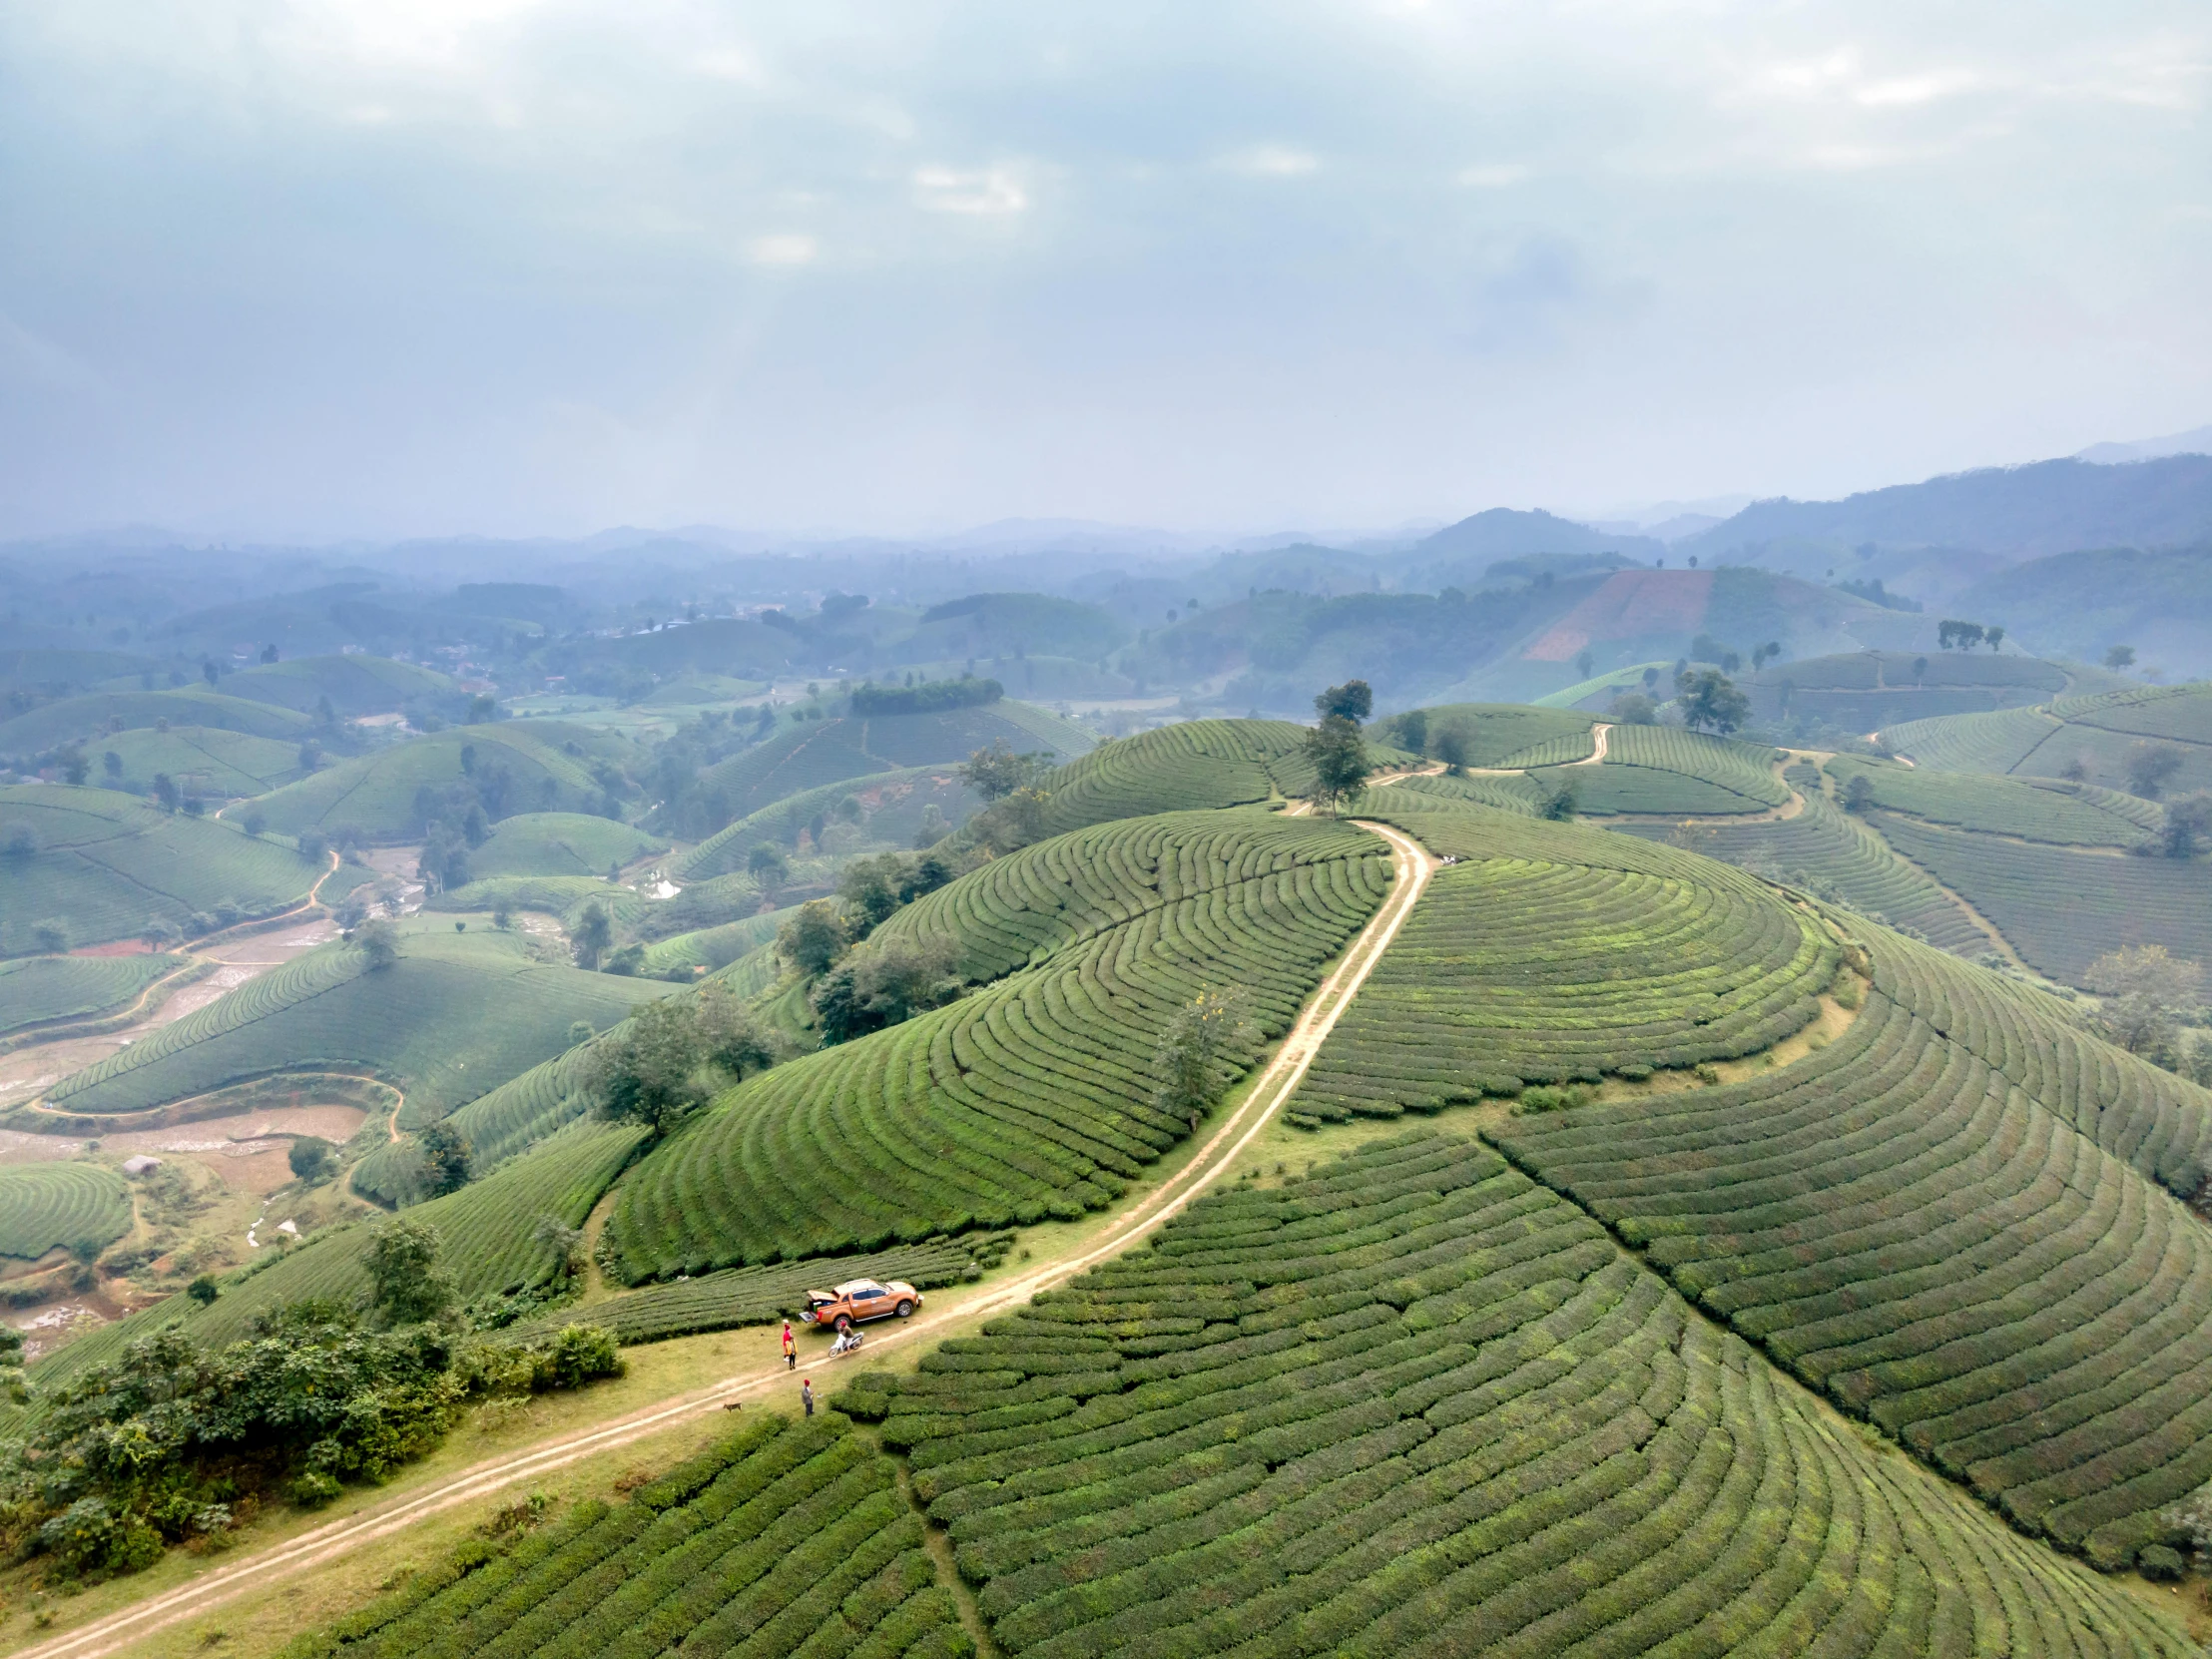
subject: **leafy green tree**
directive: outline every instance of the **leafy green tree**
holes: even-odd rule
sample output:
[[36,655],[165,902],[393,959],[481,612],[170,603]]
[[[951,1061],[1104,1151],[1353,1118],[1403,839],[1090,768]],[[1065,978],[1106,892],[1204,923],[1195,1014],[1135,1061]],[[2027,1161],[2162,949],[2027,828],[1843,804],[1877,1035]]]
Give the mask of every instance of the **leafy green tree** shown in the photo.
[[1875,790],[1871,781],[1864,773],[1852,777],[1844,789],[1842,801],[1846,811],[1859,816],[1871,810],[1875,803]]
[[2144,800],[2157,800],[2166,784],[2183,766],[2186,758],[2181,750],[2173,746],[2138,743],[2127,753],[2126,770],[2130,792]]
[[1427,746],[1427,711],[1416,709],[1395,717],[1392,740],[1396,746],[1417,755],[1425,754]]
[[1020,791],[1035,789],[1051,774],[1053,757],[1050,752],[1013,753],[1003,739],[997,739],[989,749],[976,749],[958,770],[963,782],[987,804],[996,804]]
[[2199,793],[2167,805],[2159,845],[2165,856],[2176,859],[2191,859],[2212,837],[2212,795]]
[[571,936],[571,947],[577,965],[587,970],[596,970],[601,956],[612,941],[612,928],[608,914],[596,899],[585,905]]
[[1454,727],[1437,732],[1432,747],[1433,755],[1444,764],[1447,775],[1456,777],[1462,775],[1466,766],[1468,749],[1464,731]]
[[42,954],[55,955],[65,954],[69,947],[69,937],[65,925],[57,919],[47,919],[36,923],[32,929],[32,937],[35,950]]
[[1176,1013],[1159,1037],[1152,1064],[1153,1104],[1157,1110],[1188,1123],[1193,1132],[1227,1081],[1221,1075],[1226,1054],[1236,1045],[1251,1040],[1244,992],[1206,987]]
[[1983,642],[1993,653],[1998,651],[2007,631],[2002,626],[1992,625],[1984,629]]
[[2115,645],[2108,649],[2103,658],[2104,667],[2115,672],[2125,670],[2134,664],[2137,655],[2132,647],[2124,645]]
[[415,1149],[426,1187],[431,1196],[442,1196],[464,1187],[471,1178],[473,1147],[451,1123],[439,1122],[427,1126],[415,1135]]
[[1981,625],[1958,619],[1945,619],[1938,624],[1938,646],[1944,650],[1958,649],[1969,650],[1983,641],[1986,632]]
[[778,953],[798,971],[810,978],[821,974],[833,964],[849,942],[849,933],[833,902],[820,898],[802,905],[798,914],[783,924],[777,936]]
[[217,664],[210,658],[203,661],[202,673],[205,683],[212,688],[218,685],[220,671]]
[[813,1000],[825,1044],[834,1044],[902,1021],[916,1013],[954,999],[960,988],[949,944],[939,939],[923,943],[898,939],[882,946],[860,946],[823,977]]
[[167,773],[155,773],[151,786],[157,804],[163,812],[173,814],[178,810],[181,794],[173,779]]
[[295,1137],[287,1153],[287,1162],[293,1176],[298,1180],[309,1183],[320,1180],[330,1172],[336,1161],[336,1149],[330,1141],[311,1135]]
[[399,955],[396,930],[390,921],[381,918],[364,922],[353,931],[351,945],[366,958],[367,967],[372,971],[388,969]]
[[1561,779],[1539,808],[1539,816],[1546,820],[1556,822],[1571,822],[1575,816],[1576,798],[1572,779]]
[[837,892],[846,902],[848,915],[852,917],[854,931],[863,935],[889,917],[900,905],[895,885],[903,872],[903,863],[895,853],[887,853],[879,857],[850,859],[839,873]]
[[1356,725],[1366,721],[1373,711],[1373,693],[1369,682],[1357,679],[1327,689],[1315,698],[1315,707],[1318,715],[1325,721],[1332,717],[1342,718]]
[[696,995],[670,997],[642,1006],[621,1029],[594,1045],[586,1062],[586,1080],[606,1118],[642,1124],[659,1138],[731,1083],[774,1062],[775,1051],[734,992],[719,984],[703,987]]
[[1304,756],[1315,770],[1314,800],[1325,811],[1335,816],[1343,800],[1363,788],[1373,768],[1356,721],[1342,714],[1327,714],[1318,727],[1307,733],[1302,746]]
[[453,1309],[456,1293],[438,1261],[443,1241],[434,1226],[403,1214],[380,1225],[372,1233],[364,1264],[370,1281],[369,1307],[372,1317],[385,1328],[423,1324],[439,1320]]
[[789,876],[789,861],[783,849],[773,842],[764,841],[752,848],[747,857],[746,868],[765,894],[772,896],[782,888]]
[[121,780],[124,770],[124,765],[119,754],[111,749],[103,753],[103,770],[106,777],[113,782]]
[[1717,670],[1707,669],[1681,674],[1675,682],[1676,700],[1686,725],[1693,731],[1708,729],[1725,736],[1748,722],[1751,712],[1748,698],[1724,675]]
[[212,1274],[202,1274],[193,1280],[186,1290],[191,1300],[203,1307],[211,1305],[220,1298],[220,1287]]
[[1650,697],[1641,692],[1632,692],[1615,699],[1608,712],[1609,716],[1615,722],[1630,725],[1649,726],[1657,722],[1657,706]]
[[2098,1014],[2110,1037],[2123,1048],[2164,1063],[2176,1056],[2179,1024],[2200,1012],[2205,971],[2198,961],[2173,957],[2163,944],[2129,946],[2102,955],[2092,963],[2082,982],[2102,999]]

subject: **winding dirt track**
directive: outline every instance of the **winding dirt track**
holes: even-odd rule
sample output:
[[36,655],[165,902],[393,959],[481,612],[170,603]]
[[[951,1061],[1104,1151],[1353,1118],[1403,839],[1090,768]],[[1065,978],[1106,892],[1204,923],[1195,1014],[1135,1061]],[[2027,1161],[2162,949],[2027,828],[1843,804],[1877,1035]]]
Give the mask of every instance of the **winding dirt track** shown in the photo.
[[[1396,878],[1383,902],[1307,1004],[1291,1031],[1244,1097],[1184,1166],[1139,1200],[1096,1240],[999,1285],[869,1336],[870,1351],[926,1341],[946,1327],[1026,1301],[1144,1239],[1213,1185],[1268,1124],[1305,1075],[1319,1048],[1412,909],[1436,864],[1412,838],[1385,824],[1358,821],[1392,848]],[[610,1422],[472,1467],[442,1483],[323,1526],[199,1577],[184,1586],[20,1653],[17,1659],[99,1659],[162,1629],[408,1526],[423,1517],[630,1442],[700,1413],[791,1387],[791,1378],[779,1364],[646,1407]]]

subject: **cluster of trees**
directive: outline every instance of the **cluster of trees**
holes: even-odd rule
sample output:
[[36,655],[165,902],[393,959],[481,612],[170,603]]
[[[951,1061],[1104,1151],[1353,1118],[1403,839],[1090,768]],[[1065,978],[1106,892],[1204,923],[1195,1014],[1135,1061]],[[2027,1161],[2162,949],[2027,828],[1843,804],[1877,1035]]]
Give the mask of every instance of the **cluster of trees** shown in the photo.
[[814,985],[810,998],[824,1043],[831,1045],[891,1025],[956,998],[963,987],[947,945],[870,939],[877,926],[904,905],[946,884],[966,867],[966,860],[933,849],[914,854],[888,853],[850,860],[840,872],[837,900],[811,900],[779,931],[778,953]]
[[967,675],[959,679],[914,684],[910,675],[905,686],[880,686],[866,682],[850,690],[849,707],[851,714],[864,717],[932,713],[986,705],[1001,700],[1005,691],[998,680]]
[[1034,842],[1043,835],[1047,785],[1055,769],[1053,755],[1048,752],[1015,753],[1000,738],[988,749],[974,751],[959,770],[963,783],[987,804],[966,826],[976,844],[997,855]]
[[1677,674],[1674,685],[1676,705],[1682,716],[1684,725],[1693,731],[1709,731],[1725,736],[1746,725],[1752,716],[1749,698],[1723,673],[1712,669],[1685,670]]
[[693,992],[646,1003],[614,1031],[596,1041],[586,1057],[585,1080],[606,1118],[643,1125],[656,1138],[664,1135],[723,1090],[776,1063],[785,1051],[781,1041],[761,1028],[739,997],[726,986],[712,981]]
[[1994,652],[2000,647],[2006,632],[2002,626],[1986,626],[1964,620],[1944,619],[1938,625],[1938,643],[1942,650],[1969,650],[1984,644]]
[[[471,1334],[456,1311],[434,1228],[402,1216],[379,1228],[366,1255],[370,1292],[359,1306],[312,1300],[264,1314],[246,1340],[206,1350],[174,1325],[141,1338],[110,1364],[89,1369],[56,1389],[0,1466],[0,1544],[48,1560],[54,1577],[68,1582],[140,1570],[178,1541],[220,1535],[272,1499],[319,1507],[351,1481],[376,1481],[432,1450],[474,1397],[577,1386],[624,1370],[613,1339],[603,1330],[573,1325],[539,1346],[505,1343]],[[220,1292],[207,1280],[205,1302]]]
[[2147,944],[2107,952],[2091,964],[2083,983],[2100,996],[2099,1018],[2108,1036],[2119,1046],[2212,1087],[2212,1035],[2201,1029],[2205,1018],[2203,964],[2174,956],[2163,945]]

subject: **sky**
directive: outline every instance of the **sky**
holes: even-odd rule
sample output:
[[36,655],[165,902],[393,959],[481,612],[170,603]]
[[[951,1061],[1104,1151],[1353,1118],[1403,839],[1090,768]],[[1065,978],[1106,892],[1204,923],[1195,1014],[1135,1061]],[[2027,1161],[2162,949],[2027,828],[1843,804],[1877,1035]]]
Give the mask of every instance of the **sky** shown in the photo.
[[1088,518],[1212,534],[1449,519],[1498,504],[1584,514],[1731,492],[1816,497],[2197,426],[2212,417],[2212,12],[2199,2],[1506,3],[1443,0],[716,4],[660,0],[0,0],[0,538],[148,523],[208,536],[570,535],[621,524],[917,535],[1014,516]]

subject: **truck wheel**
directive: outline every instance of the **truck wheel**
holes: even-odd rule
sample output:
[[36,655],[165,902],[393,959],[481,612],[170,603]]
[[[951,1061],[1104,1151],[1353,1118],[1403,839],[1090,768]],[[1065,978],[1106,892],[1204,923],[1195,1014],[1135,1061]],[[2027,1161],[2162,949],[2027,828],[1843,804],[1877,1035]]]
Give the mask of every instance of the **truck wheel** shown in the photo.
[[896,1316],[901,1319],[906,1319],[912,1314],[914,1306],[912,1302],[902,1299],[896,1306],[894,1311]]
[[848,1316],[840,1314],[834,1319],[834,1329],[840,1334],[848,1332],[851,1328],[852,1322]]

